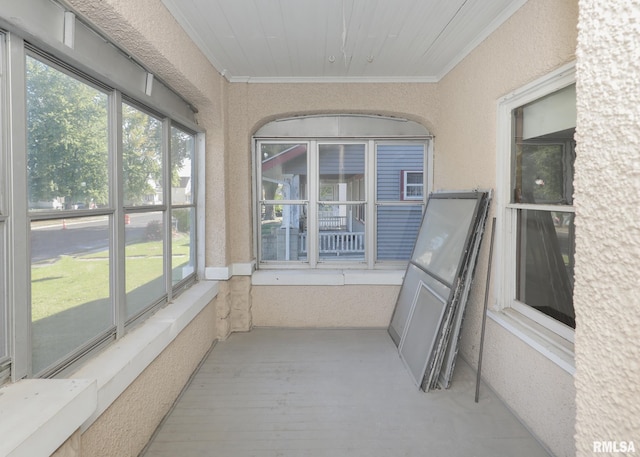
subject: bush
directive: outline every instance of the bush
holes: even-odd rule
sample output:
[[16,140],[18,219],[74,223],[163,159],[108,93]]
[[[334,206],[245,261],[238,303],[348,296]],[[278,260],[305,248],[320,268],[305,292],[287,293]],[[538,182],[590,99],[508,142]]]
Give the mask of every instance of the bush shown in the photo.
[[162,240],[163,235],[162,230],[162,222],[155,220],[148,222],[145,231],[145,240],[150,241],[155,241]]
[[174,226],[178,232],[188,233],[190,230],[190,226],[191,220],[190,215],[190,211],[186,210],[179,210],[173,212],[173,219],[178,223]]

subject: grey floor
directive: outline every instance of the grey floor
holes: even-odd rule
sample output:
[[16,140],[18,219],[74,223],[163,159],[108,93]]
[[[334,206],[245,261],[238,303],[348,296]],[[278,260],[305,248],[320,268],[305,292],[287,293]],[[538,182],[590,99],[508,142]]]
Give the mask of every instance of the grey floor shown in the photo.
[[479,403],[475,403],[475,372],[459,359],[451,388],[425,393],[418,390],[385,330],[335,330],[255,329],[248,333],[233,334],[227,341],[216,345],[148,447],[144,457],[203,456],[256,457],[295,456],[367,456],[492,457],[511,456],[524,457],[549,455],[486,386],[481,386]]

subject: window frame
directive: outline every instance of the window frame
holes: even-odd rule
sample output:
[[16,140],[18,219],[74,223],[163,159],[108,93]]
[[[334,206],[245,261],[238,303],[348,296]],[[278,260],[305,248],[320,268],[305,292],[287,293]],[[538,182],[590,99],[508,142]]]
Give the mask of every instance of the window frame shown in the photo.
[[6,59],[7,53],[7,43],[6,36],[0,29],[0,385],[9,378],[11,362],[10,351],[9,303],[8,276],[7,266],[9,249],[8,236],[8,199],[10,195],[9,176],[8,166],[9,162],[8,153],[9,144],[6,140],[8,107],[6,102],[7,98],[7,86],[6,77],[7,63]]
[[[401,170],[401,190],[400,201],[417,201],[424,200],[424,174],[422,171],[410,170]],[[408,174],[419,174],[423,176],[422,184],[418,185],[408,182]],[[421,190],[421,195],[417,196],[409,195],[408,190],[409,187],[419,187]]]
[[[108,79],[115,74],[129,78],[143,69],[129,58],[124,58],[118,49],[98,36],[90,35],[89,40],[95,39],[94,46],[104,46],[106,52],[88,55],[76,54],[71,59],[66,48],[54,49],[46,45],[48,29],[29,36],[32,42],[24,42],[22,28],[11,27],[9,31],[0,30],[0,66],[3,71],[0,80],[0,136],[2,140],[0,152],[0,187],[0,242],[4,246],[0,258],[0,313],[4,312],[6,331],[1,331],[0,338],[7,338],[7,357],[0,356],[0,384],[28,377],[60,377],[77,368],[78,364],[126,334],[129,330],[204,276],[204,208],[203,203],[204,181],[196,175],[204,172],[205,146],[205,133],[188,114],[190,110],[185,101],[161,83],[157,82],[158,90],[152,94],[136,91],[136,78],[120,83]],[[27,80],[26,61],[28,55],[106,94],[108,125],[107,138],[109,158],[105,170],[109,176],[109,196],[107,205],[100,208],[49,210],[35,214],[29,207],[27,192],[26,155],[19,152],[27,150],[27,109],[26,90]],[[30,224],[32,220],[91,217],[96,215],[109,217],[110,309],[115,318],[111,328],[96,335],[38,373],[33,372],[31,356],[31,269]],[[127,209],[123,204],[122,151],[122,105],[124,101],[159,118],[163,125],[162,153],[164,165],[163,180],[163,204],[135,208],[162,211],[164,224],[163,270],[167,285],[166,294],[133,318],[126,321],[125,304],[124,250],[124,220]],[[192,200],[188,207],[193,209],[191,252],[194,263],[194,271],[174,285],[171,280],[171,238],[170,131],[172,125],[194,136],[194,149],[192,153]],[[133,67],[107,76],[99,72],[105,61],[116,66]],[[26,31],[31,26],[29,13],[24,21]]]
[[[264,137],[256,134],[253,138],[252,147],[252,157],[254,162],[253,199],[255,220],[254,229],[254,253],[256,260],[256,268],[261,269],[392,269],[405,268],[408,261],[386,260],[376,260],[376,214],[378,206],[393,205],[421,205],[424,212],[427,195],[424,189],[431,189],[433,180],[432,163],[432,136],[417,137],[413,135],[405,137],[388,137],[384,136],[372,138],[353,136],[344,137],[312,136],[277,136],[271,135]],[[262,144],[307,143],[307,169],[310,178],[307,183],[307,200],[291,200],[291,204],[317,205],[319,201],[319,146],[327,144],[365,144],[365,167],[363,179],[365,199],[361,201],[345,201],[340,204],[359,204],[356,214],[359,218],[363,216],[365,221],[365,249],[364,260],[356,261],[332,261],[320,258],[317,248],[317,211],[309,211],[308,219],[307,260],[289,261],[262,260],[261,211],[262,205],[271,203],[261,199],[262,182],[260,153]],[[378,145],[395,145],[397,144],[418,144],[423,145],[423,197],[415,200],[378,201],[376,194],[377,156]]]
[[517,287],[518,215],[521,210],[532,210],[555,211],[575,213],[575,207],[570,205],[535,204],[527,203],[511,203],[514,175],[512,168],[512,146],[513,130],[512,113],[514,109],[576,83],[574,61],[500,99],[497,108],[497,145],[496,162],[497,166],[496,219],[496,257],[495,266],[497,280],[494,285],[494,310],[505,312],[511,310],[532,323],[531,328],[539,326],[543,329],[543,333],[547,331],[572,344],[576,330],[516,299]]

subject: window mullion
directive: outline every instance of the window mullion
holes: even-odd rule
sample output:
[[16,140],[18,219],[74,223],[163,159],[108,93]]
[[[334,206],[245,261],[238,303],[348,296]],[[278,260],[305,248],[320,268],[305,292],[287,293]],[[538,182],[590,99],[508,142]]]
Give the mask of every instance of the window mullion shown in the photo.
[[307,210],[308,214],[307,235],[307,247],[309,266],[314,269],[317,265],[318,259],[318,213],[319,183],[318,144],[317,140],[308,142],[308,162],[309,176],[314,179],[309,179],[308,188],[308,192],[309,206]]
[[[30,252],[27,190],[27,157],[25,153],[8,154],[9,159],[11,196],[8,208],[9,223],[8,232],[8,281],[7,300],[11,306],[9,319],[9,330],[11,334],[10,350],[13,360],[12,380],[16,381],[31,374],[31,331],[30,282]],[[26,108],[26,77],[24,44],[21,38],[11,34],[8,40],[9,44],[8,69],[7,74],[10,86],[10,111],[7,116],[11,121],[8,131],[10,138],[9,144],[14,151],[27,151]]]
[[162,161],[163,201],[165,208],[163,215],[164,240],[163,247],[163,267],[165,279],[165,286],[167,293],[167,301],[171,301],[173,284],[172,281],[172,264],[171,260],[172,256],[172,220],[171,195],[172,183],[171,179],[172,175],[170,143],[171,145],[171,124],[170,119],[164,117],[162,129]]
[[377,152],[375,140],[369,140],[367,144],[367,150],[365,154],[365,199],[364,197],[366,218],[365,221],[365,259],[368,269],[373,269],[376,261],[376,203],[377,199],[376,192],[376,156]]
[[116,326],[116,337],[120,338],[124,333],[124,328],[126,319],[125,234],[124,186],[123,171],[122,114],[122,97],[120,92],[114,91],[110,98],[110,136],[110,142],[109,146],[111,165],[111,182],[110,186],[111,194],[111,207],[116,209],[111,218],[112,235],[110,260],[111,268],[111,302],[114,307],[114,315]]

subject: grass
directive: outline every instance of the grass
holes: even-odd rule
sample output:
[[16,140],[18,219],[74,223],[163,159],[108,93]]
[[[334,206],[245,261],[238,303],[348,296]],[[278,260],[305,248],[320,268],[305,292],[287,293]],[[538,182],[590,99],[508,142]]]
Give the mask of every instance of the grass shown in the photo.
[[[44,262],[31,265],[31,281],[32,320],[36,321],[93,301],[107,299],[109,295],[109,254],[107,250],[76,256],[63,256],[52,262]],[[163,261],[163,247],[161,241],[152,241],[127,245],[126,250],[126,290],[129,292],[161,276]],[[189,237],[185,234],[173,239],[173,269],[178,268],[189,263]]]

